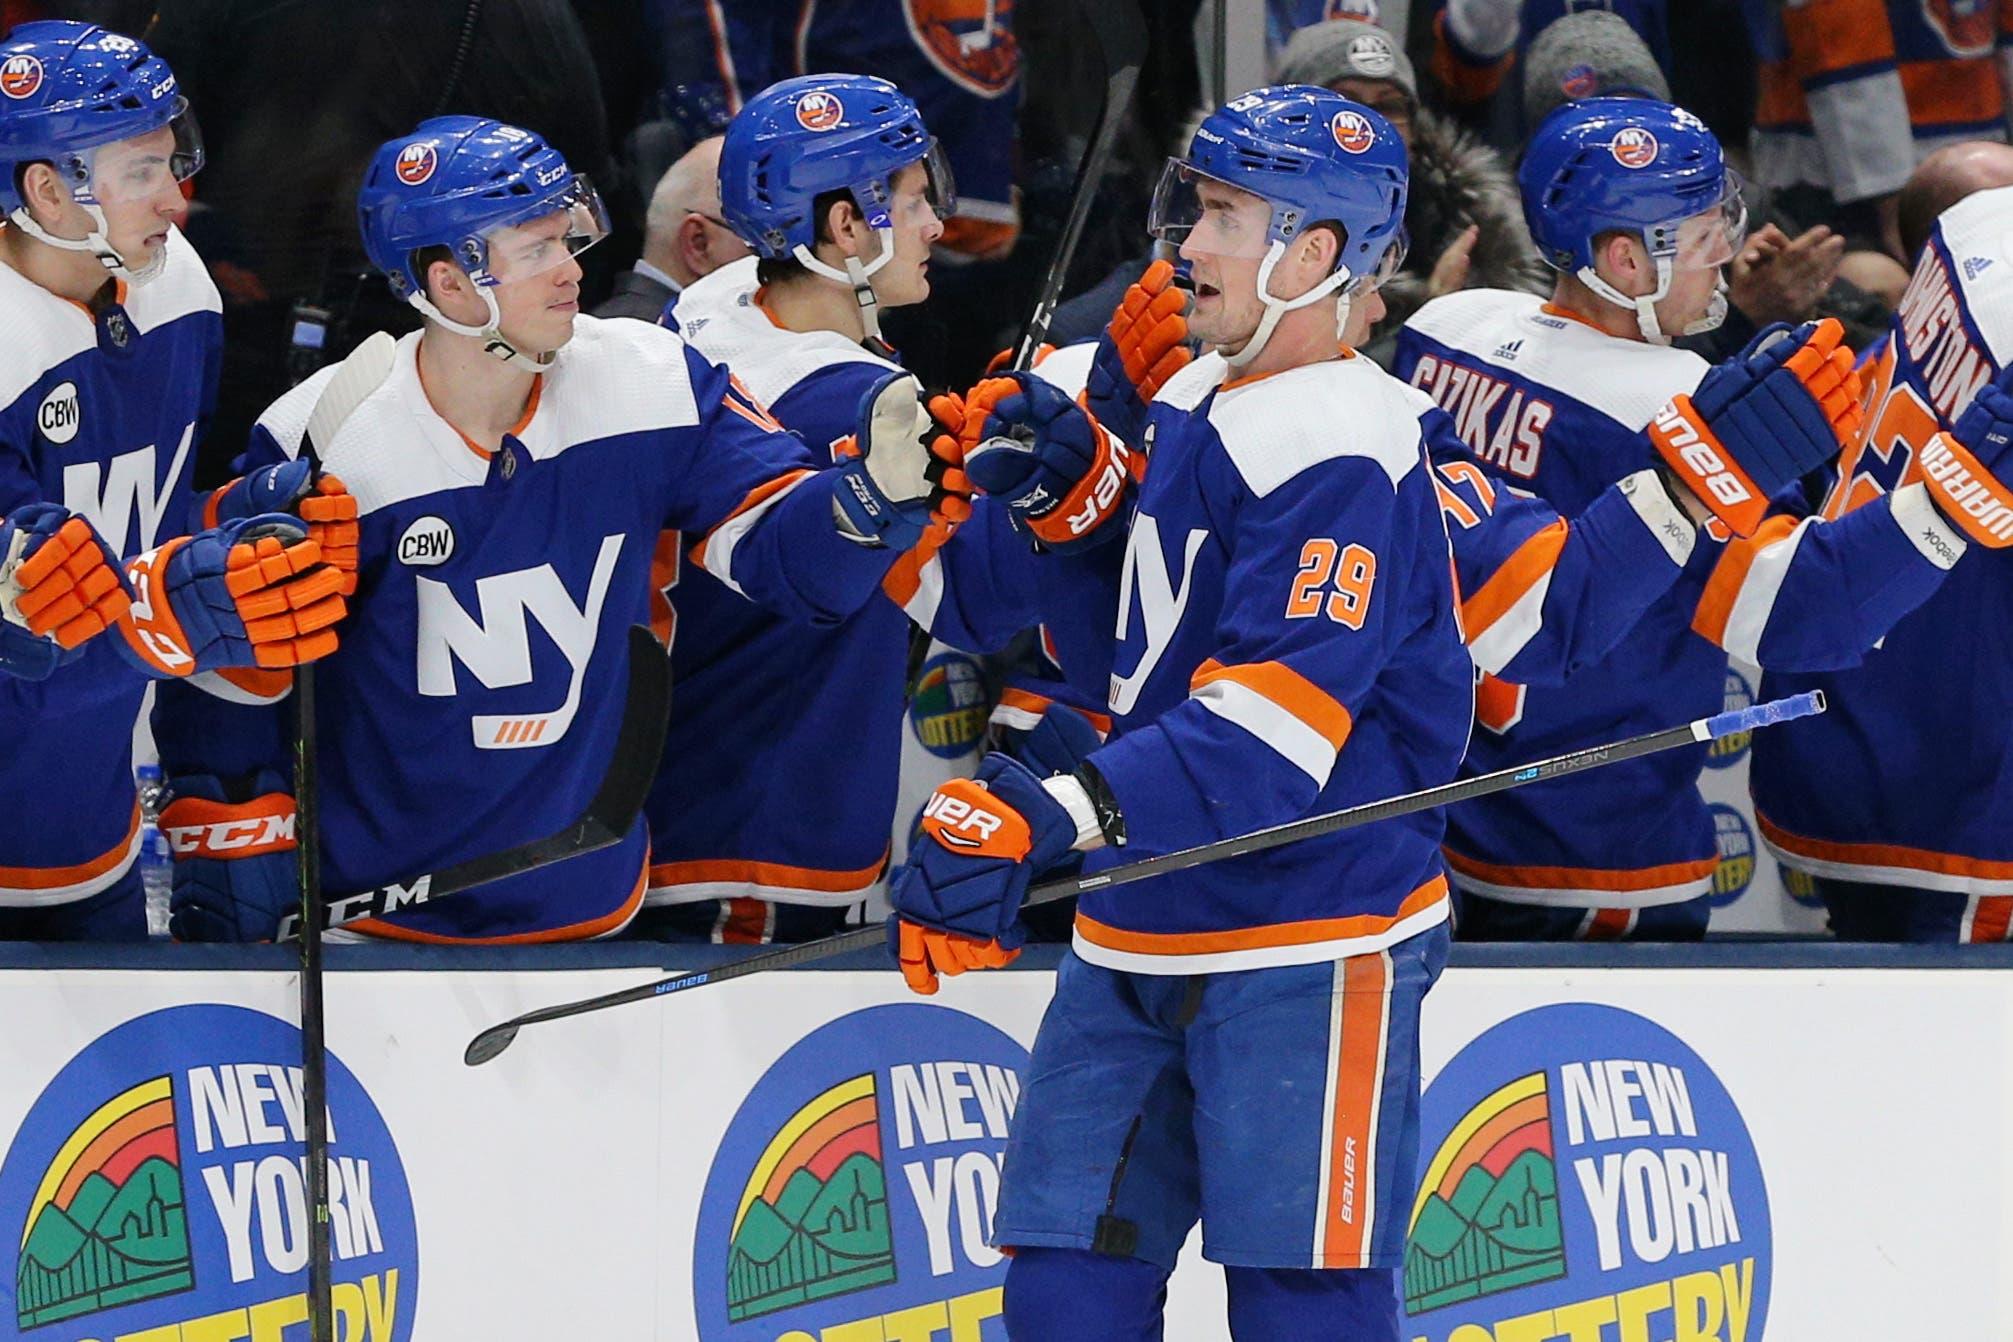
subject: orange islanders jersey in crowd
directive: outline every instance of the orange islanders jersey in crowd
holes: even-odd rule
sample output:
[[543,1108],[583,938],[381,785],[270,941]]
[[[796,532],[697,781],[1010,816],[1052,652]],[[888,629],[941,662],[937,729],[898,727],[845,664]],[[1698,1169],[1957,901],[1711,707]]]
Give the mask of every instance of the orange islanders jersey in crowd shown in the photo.
[[[87,518],[117,556],[127,559],[189,532],[193,517],[189,480],[214,402],[221,349],[220,299],[203,263],[178,230],[169,230],[163,269],[145,285],[118,285],[118,300],[95,315],[0,264],[0,310],[6,313],[6,334],[0,341],[0,516],[37,500],[61,504]],[[150,678],[119,649],[120,634],[101,635],[41,682],[0,675],[0,794],[15,803],[0,811],[0,908],[68,904],[105,891],[128,873],[138,852],[140,816],[134,781],[133,736]]]
[[1806,184],[1827,187],[1838,200],[1849,202],[1898,190],[1921,157],[1948,142],[2006,139],[2005,53],[2013,39],[2013,0],[1741,0],[1751,39],[1760,62],[1754,148],[1756,176],[1768,188]]
[[[1605,657],[1576,671],[1563,689],[1516,682],[1514,669],[1485,681],[1478,694],[1478,728],[1463,771],[1477,774],[1674,725],[1721,711],[1728,654],[1761,666],[1827,669],[1853,666],[1897,620],[1935,590],[1965,544],[1917,484],[1832,523],[1780,512],[1748,540],[1726,541],[1715,524],[1702,529],[1679,578]],[[1465,445],[1501,488],[1530,491],[1569,517],[1655,455],[1642,431],[1666,399],[1696,389],[1708,366],[1691,352],[1613,337],[1528,295],[1473,289],[1426,304],[1401,332],[1395,372],[1445,407]],[[1449,811],[1445,856],[1454,880],[1471,892],[1515,902],[1582,907],[1647,907],[1706,894],[1717,859],[1714,825],[1696,785],[1708,748],[1700,743],[1467,802]]]
[[648,0],[667,52],[667,82],[678,100],[716,103],[708,115],[722,127],[747,98],[780,79],[827,71],[853,71],[885,77],[916,102],[926,125],[939,142],[955,176],[957,204],[939,247],[975,257],[1003,256],[1019,234],[1019,216],[1015,180],[1021,64],[1013,0],[860,0],[819,5],[796,0]]
[[[833,524],[833,472],[819,471],[805,448],[671,331],[635,320],[582,317],[518,423],[493,453],[472,444],[435,411],[417,371],[418,334],[402,339],[390,377],[352,413],[320,456],[358,499],[361,533],[359,581],[339,651],[318,666],[324,885],[333,896],[365,890],[561,831],[588,805],[614,749],[624,703],[628,627],[651,619],[653,553],[662,532],[675,529],[689,541],[687,557],[732,593],[805,623],[838,623],[876,594],[893,554],[846,541]],[[353,927],[382,936],[424,941],[517,942],[584,938],[620,929],[644,896],[648,842],[642,818],[621,843]],[[243,465],[249,469],[295,455],[329,368],[282,397],[262,417]],[[697,794],[741,746],[723,737],[674,762]],[[233,772],[247,761],[180,760],[189,771]],[[221,730],[206,744],[215,752],[233,748]]]
[[[1770,696],[1821,687],[1831,706],[1824,716],[1755,735],[1751,784],[1763,836],[1785,864],[1818,876],[1973,895],[1965,939],[2003,939],[2013,910],[2013,569],[2013,555],[1988,551],[1969,556],[1920,608],[1900,619],[1865,665],[1821,675],[1771,675],[1763,684]],[[1847,522],[1921,487],[1918,453],[1934,432],[1949,427],[2013,354],[2013,187],[1974,194],[1945,212],[1932,234],[1889,330],[1866,369],[1871,407],[1862,439],[1843,454],[1822,515]],[[1855,566],[1857,582],[1879,580],[1884,570],[1871,559]]]

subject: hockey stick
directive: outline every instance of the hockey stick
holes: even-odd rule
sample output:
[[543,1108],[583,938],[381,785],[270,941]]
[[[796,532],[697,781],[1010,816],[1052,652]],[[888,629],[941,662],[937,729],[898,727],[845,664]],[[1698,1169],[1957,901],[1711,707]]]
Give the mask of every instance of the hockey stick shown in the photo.
[[[308,664],[295,669],[293,690],[296,721],[294,756],[295,833],[301,912],[311,930],[302,938],[299,996],[303,1054],[302,1095],[306,1157],[305,1181],[308,1206],[308,1316],[310,1342],[335,1342],[332,1300],[333,1277],[328,1172],[327,1079],[322,948],[317,921],[309,916],[320,907],[320,885],[315,666]],[[299,455],[320,475],[319,448],[330,443],[357,405],[383,384],[395,361],[396,341],[380,331],[358,345],[322,389],[306,425]]]
[[[593,799],[575,820],[554,834],[366,891],[325,901],[319,924],[324,931],[428,903],[495,881],[514,876],[619,843],[633,827],[657,771],[667,729],[671,690],[669,657],[646,625],[633,625],[628,632],[629,671],[624,706],[615,749]],[[301,934],[301,917],[291,914],[281,921],[275,941],[290,940]]]
[[1105,96],[1074,185],[1069,214],[1036,307],[1025,326],[1010,367],[1014,372],[1029,370],[1047,334],[1068,271],[1109,160],[1128,111],[1146,53],[1147,31],[1135,0],[1084,0],[1079,9],[1094,31],[1106,74]]
[[[1695,720],[1691,723],[1281,825],[1086,875],[1048,882],[1028,890],[1023,908],[1275,847],[1685,745],[1704,742],[1825,711],[1823,692],[1812,692]],[[481,1031],[467,1046],[463,1059],[469,1067],[487,1063],[511,1045],[521,1027],[656,998],[770,970],[782,969],[886,944],[885,926],[874,925],[767,953],[709,970],[692,972],[587,999],[532,1011]]]

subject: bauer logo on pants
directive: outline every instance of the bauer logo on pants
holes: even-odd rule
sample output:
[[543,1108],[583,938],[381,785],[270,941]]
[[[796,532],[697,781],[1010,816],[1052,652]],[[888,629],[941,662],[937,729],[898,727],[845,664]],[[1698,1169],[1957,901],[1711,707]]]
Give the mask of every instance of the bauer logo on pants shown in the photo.
[[1760,1165],[1739,1109],[1706,1062],[1668,1031],[1640,1015],[1606,1006],[1567,1003],[1525,1012],[1475,1038],[1436,1076],[1422,1098],[1421,1181],[1411,1211],[1402,1280],[1408,1339],[1435,1342],[1580,1342],[1618,1337],[1753,1342],[1764,1335],[1772,1257],[1769,1207]]
[[[156,1342],[194,1338],[271,1340],[304,1337],[308,1214],[305,1197],[299,1031],[274,1017],[238,1007],[199,1005],[169,1008],[127,1021],[79,1052],[37,1097],[0,1166],[0,1229],[18,1249],[0,1292],[8,1334],[45,1342]],[[356,1078],[331,1054],[329,1064],[331,1236],[338,1335],[348,1342],[408,1342],[418,1299],[416,1224],[399,1153],[379,1112]]]
[[801,1039],[769,1069],[743,1102],[713,1160],[700,1208],[693,1268],[698,1337],[704,1342],[770,1342],[828,1338],[955,1338],[962,1342],[1005,1342],[1000,1315],[1004,1260],[989,1242],[1009,1118],[1017,1103],[1028,1054],[1016,1041],[977,1018],[943,1007],[904,1003],[853,1012]]

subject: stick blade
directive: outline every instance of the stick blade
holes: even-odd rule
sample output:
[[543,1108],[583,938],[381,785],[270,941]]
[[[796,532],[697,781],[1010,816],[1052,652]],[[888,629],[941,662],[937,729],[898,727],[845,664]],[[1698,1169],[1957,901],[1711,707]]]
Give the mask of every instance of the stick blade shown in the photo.
[[507,1024],[486,1029],[471,1040],[464,1052],[464,1064],[469,1067],[478,1067],[496,1058],[514,1042],[518,1032],[518,1026]]
[[342,363],[319,395],[306,427],[306,441],[316,453],[324,452],[337,432],[357,406],[383,383],[390,373],[396,358],[396,339],[381,330],[365,338]]

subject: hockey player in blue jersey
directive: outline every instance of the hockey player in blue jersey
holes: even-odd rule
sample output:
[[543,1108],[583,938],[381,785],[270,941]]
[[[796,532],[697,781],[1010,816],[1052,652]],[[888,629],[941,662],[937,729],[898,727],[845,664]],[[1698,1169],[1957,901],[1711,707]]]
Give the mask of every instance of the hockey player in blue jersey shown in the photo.
[[[174,222],[186,207],[179,185],[201,165],[200,139],[171,71],[141,43],[85,23],[23,23],[0,42],[0,305],[8,314],[8,339],[0,347],[0,672],[0,799],[0,938],[138,940],[147,935],[136,858],[140,838],[131,741],[149,680],[310,660],[333,648],[341,576],[325,566],[305,527],[284,518],[241,516],[226,529],[191,537],[190,468],[214,398],[220,340],[218,293]],[[63,788],[49,789],[49,760],[63,760]]]
[[[355,614],[322,680],[324,877],[331,892],[363,890],[558,830],[583,808],[614,746],[625,676],[623,629],[649,618],[651,552],[666,528],[689,535],[692,561],[732,590],[800,621],[836,623],[873,598],[891,561],[961,502],[962,475],[931,452],[937,435],[908,378],[890,376],[856,404],[857,452],[835,470],[817,471],[803,444],[671,331],[643,322],[580,316],[578,252],[605,233],[595,190],[535,133],[475,117],[442,117],[384,145],[370,164],[358,201],[360,226],[371,260],[426,320],[424,330],[401,341],[391,373],[319,450],[325,467],[348,483],[361,512]],[[456,943],[572,939],[607,934],[627,924],[643,898],[648,846],[643,822],[620,844],[359,926],[379,936]],[[178,866],[174,926],[187,938],[261,938],[294,897],[288,856],[197,848]],[[261,419],[245,465],[256,468],[293,457],[328,370],[282,398]],[[252,788],[215,803],[260,815],[288,805],[276,763],[214,757],[209,776],[251,777]],[[683,765],[701,771],[724,756],[717,740]]]
[[[1810,363],[1820,347],[1760,338],[1740,357],[1714,368],[1668,343],[1672,336],[1711,328],[1723,306],[1721,269],[1738,248],[1738,193],[1711,132],[1684,110],[1645,99],[1591,99],[1559,109],[1536,132],[1520,169],[1526,216],[1549,264],[1560,272],[1552,300],[1483,289],[1434,300],[1407,322],[1394,371],[1440,403],[1489,477],[1570,513],[1626,472],[1654,463],[1684,478],[1716,511],[1673,587],[1612,652],[1562,690],[1520,683],[1513,670],[1483,683],[1466,768],[1476,773],[1717,711],[1730,655],[1767,667],[1824,668],[1854,666],[1898,618],[1934,591],[1966,543],[1921,487],[1906,489],[1840,523],[1819,524],[1772,500],[1802,472],[1778,460],[1768,414],[1805,422],[1821,410],[1764,394],[1750,411],[1727,415],[1728,401]],[[1487,939],[1696,938],[1705,932],[1717,854],[1713,819],[1696,787],[1706,750],[1702,745],[1480,800],[1449,811],[1446,851],[1463,936]],[[1744,439],[1752,460],[1723,460]]]

